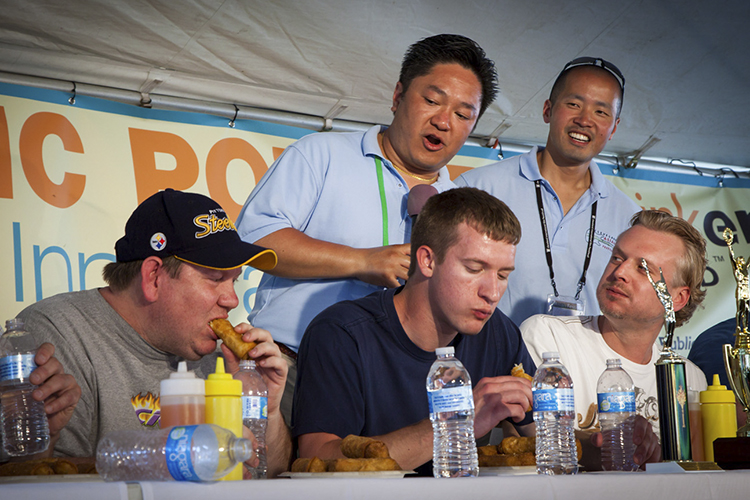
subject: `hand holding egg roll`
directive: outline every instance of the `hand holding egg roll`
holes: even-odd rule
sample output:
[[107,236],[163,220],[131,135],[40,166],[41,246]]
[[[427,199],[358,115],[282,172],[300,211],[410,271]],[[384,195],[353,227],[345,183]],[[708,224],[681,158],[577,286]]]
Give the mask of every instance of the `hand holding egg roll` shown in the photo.
[[235,331],[233,327],[229,321],[225,319],[214,319],[209,322],[209,325],[215,333],[240,360],[249,359],[248,353],[257,345],[255,342],[243,342],[242,335]]

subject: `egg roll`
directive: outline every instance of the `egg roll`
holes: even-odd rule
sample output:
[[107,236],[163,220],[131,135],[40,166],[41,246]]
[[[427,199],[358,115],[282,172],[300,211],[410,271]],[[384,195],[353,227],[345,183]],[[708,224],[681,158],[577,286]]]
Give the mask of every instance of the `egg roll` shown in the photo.
[[292,464],[290,471],[294,473],[306,472],[308,466],[311,459],[309,458],[296,458]]
[[504,454],[515,454],[535,451],[535,437],[528,437],[510,436],[503,439],[499,446],[499,450]]
[[400,466],[394,459],[390,458],[366,458],[361,460],[364,462],[362,466],[361,471],[384,471],[401,470]]
[[367,437],[352,435],[347,435],[342,441],[340,447],[341,451],[345,457],[352,458],[390,458],[389,452],[384,442]]
[[311,458],[299,458],[294,461],[291,468],[291,472],[326,472],[326,465],[324,461],[317,457]]
[[486,446],[482,446],[477,448],[477,452],[479,456],[486,455],[484,456],[491,455],[496,455],[498,454],[498,450],[497,446],[493,445],[488,445]]
[[78,474],[78,469],[77,465],[70,461],[63,458],[59,458],[50,458],[42,459],[42,462],[49,464],[53,469],[55,474]]
[[343,459],[333,459],[325,460],[328,472],[356,472],[360,470],[362,466],[360,459],[352,458],[345,458]]
[[214,319],[209,322],[209,325],[215,333],[240,360],[249,358],[248,354],[257,344],[253,342],[244,342],[241,335],[235,331],[233,327],[229,321],[225,319]]
[[518,363],[520,364],[515,364],[511,371],[511,375],[515,377],[525,378],[531,381],[533,380],[533,377],[525,372],[524,370],[523,363]]
[[96,467],[95,461],[80,461],[77,465],[78,474],[98,474]]
[[[520,364],[515,364],[511,371],[511,376],[528,379],[528,380],[533,381],[533,377],[524,371],[523,363],[518,363]],[[532,411],[532,406],[530,405],[526,410],[526,412]]]
[[39,461],[29,461],[25,462],[12,462],[4,464],[0,467],[0,476],[18,476],[41,475],[51,475],[55,474],[54,470],[50,464]]
[[338,459],[326,460],[327,472],[354,472],[379,471],[400,470],[399,464],[394,460],[390,458],[346,458]]
[[478,462],[480,467],[504,467],[512,465],[510,463],[512,455],[497,454],[495,455],[478,455]]
[[534,452],[525,452],[527,453],[513,454],[509,455],[505,454],[489,455],[478,455],[479,467],[500,467],[523,466],[536,465],[535,456]]

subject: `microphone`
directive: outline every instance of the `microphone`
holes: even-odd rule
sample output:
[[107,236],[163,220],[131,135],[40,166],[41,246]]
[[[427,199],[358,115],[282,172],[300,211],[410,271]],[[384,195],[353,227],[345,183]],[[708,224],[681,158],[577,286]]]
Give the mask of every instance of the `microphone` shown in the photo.
[[434,186],[426,184],[417,184],[409,192],[407,202],[407,214],[412,217],[412,223],[416,221],[416,216],[420,213],[425,204],[430,197],[438,193],[437,189]]

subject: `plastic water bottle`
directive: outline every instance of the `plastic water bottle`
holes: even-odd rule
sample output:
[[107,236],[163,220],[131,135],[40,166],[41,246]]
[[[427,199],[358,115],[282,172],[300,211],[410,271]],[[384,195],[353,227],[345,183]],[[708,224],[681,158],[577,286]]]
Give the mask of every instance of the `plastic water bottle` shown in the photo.
[[597,384],[598,414],[603,436],[603,444],[601,450],[602,469],[610,471],[634,471],[638,469],[638,465],[633,461],[633,455],[635,448],[632,437],[635,414],[635,397],[633,381],[626,371],[621,368],[621,359],[607,359],[607,368],[600,377]]
[[435,477],[478,476],[478,460],[474,432],[474,403],[470,376],[463,365],[454,355],[454,347],[436,348],[437,359],[433,364],[429,372],[426,385],[428,397],[430,416],[433,427],[433,473]]
[[106,481],[214,481],[223,477],[235,468],[237,464],[249,459],[253,453],[251,441],[235,437],[232,432],[213,424],[203,424],[190,426],[177,426],[165,429],[137,431],[115,431],[104,436],[98,444],[96,455],[96,468],[101,477]]
[[578,472],[577,453],[574,430],[575,410],[573,384],[568,371],[561,363],[557,352],[544,352],[543,362],[538,368],[532,382],[534,420],[536,427],[536,464],[538,473],[547,475],[574,474]]
[[265,438],[268,415],[268,392],[266,384],[256,369],[255,361],[249,360],[240,360],[239,370],[233,377],[242,382],[242,403],[243,425],[251,430],[259,446],[255,451],[259,459],[258,467],[249,468],[253,479],[265,479],[267,475],[267,451]]
[[25,330],[22,320],[17,318],[6,321],[6,331],[0,339],[0,397],[2,413],[2,439],[5,452],[11,456],[24,456],[39,453],[48,449],[50,439],[48,422],[43,402],[33,399],[32,392],[37,387],[30,383],[29,376],[37,367],[34,360],[38,346],[32,335]]

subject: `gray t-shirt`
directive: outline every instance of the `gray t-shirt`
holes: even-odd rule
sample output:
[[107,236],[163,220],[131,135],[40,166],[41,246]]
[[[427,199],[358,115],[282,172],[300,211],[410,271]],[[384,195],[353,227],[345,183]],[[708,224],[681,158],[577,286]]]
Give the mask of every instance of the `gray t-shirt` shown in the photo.
[[[141,430],[158,428],[160,382],[177,369],[178,357],[156,349],[146,342],[104,299],[97,289],[56,295],[27,307],[17,316],[24,320],[27,330],[33,333],[40,343],[49,342],[55,346],[55,355],[61,362],[66,372],[73,375],[82,389],[82,396],[69,423],[62,431],[54,455],[85,457],[94,457],[98,441],[107,433],[116,430]],[[198,377],[203,378],[214,371],[217,354],[213,353],[196,362],[188,362],[188,370],[195,371]]]

